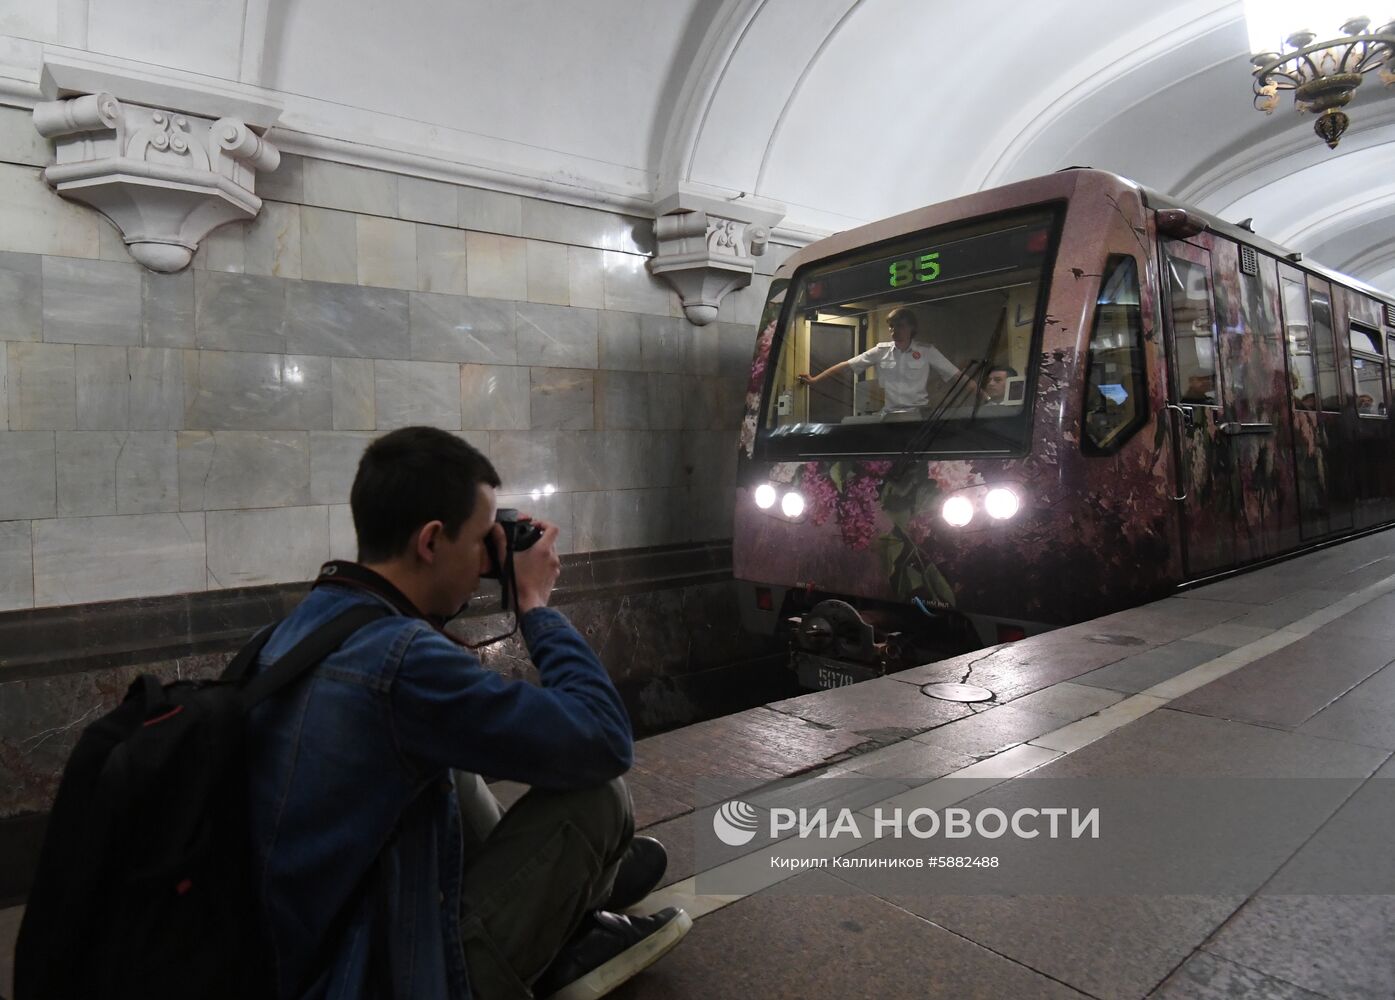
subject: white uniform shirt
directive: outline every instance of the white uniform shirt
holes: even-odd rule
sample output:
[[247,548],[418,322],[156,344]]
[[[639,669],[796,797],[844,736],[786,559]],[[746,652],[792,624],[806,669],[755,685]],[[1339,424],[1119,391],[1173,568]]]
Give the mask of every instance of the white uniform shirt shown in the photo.
[[959,369],[934,347],[913,341],[905,352],[897,350],[894,341],[880,343],[849,361],[849,365],[854,372],[860,373],[873,366],[877,367],[877,379],[883,387],[885,398],[885,409],[929,405],[927,385],[928,372],[932,369],[951,383],[959,374]]

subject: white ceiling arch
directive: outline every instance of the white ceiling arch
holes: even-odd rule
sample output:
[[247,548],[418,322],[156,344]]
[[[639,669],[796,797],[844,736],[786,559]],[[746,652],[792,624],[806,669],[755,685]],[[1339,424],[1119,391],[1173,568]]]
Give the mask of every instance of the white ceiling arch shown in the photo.
[[1395,208],[1380,163],[1395,160],[1395,91],[1368,80],[1349,109],[1354,124],[1334,154],[1288,106],[1268,118],[1252,109],[1242,8],[1238,0],[1083,0],[1069,7],[1004,0],[589,0],[584,4],[539,0],[394,0],[184,0],[173,10],[165,0],[0,0],[0,97],[30,99],[44,51],[91,51],[129,64],[261,87],[285,106],[276,139],[294,151],[642,214],[675,188],[692,187],[713,198],[762,200],[787,205],[785,234],[814,236],[1003,182],[1079,164],[1111,169],[1228,218],[1255,217],[1257,230],[1367,279],[1388,281]]

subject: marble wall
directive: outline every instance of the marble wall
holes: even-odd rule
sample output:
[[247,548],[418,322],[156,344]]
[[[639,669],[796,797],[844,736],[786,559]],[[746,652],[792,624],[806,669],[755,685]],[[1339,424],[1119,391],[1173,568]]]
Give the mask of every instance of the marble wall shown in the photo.
[[653,245],[649,220],[293,156],[257,185],[267,204],[256,221],[215,230],[183,274],[157,275],[130,261],[115,229],[93,211],[58,198],[39,177],[50,149],[27,131],[28,111],[0,107],[0,231],[0,611],[303,580],[326,558],[354,556],[348,492],[360,450],[376,433],[422,422],[456,431],[491,457],[503,478],[502,505],[524,507],[563,526],[564,551],[581,552],[729,537],[736,439],[757,317],[773,268],[790,249],[773,246],[752,286],[727,296],[717,323],[698,329],[683,319],[676,295],[645,270]]

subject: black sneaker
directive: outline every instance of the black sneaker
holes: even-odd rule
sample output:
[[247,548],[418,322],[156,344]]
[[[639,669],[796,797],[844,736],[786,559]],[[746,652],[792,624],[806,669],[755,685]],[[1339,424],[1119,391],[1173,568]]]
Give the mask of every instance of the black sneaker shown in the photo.
[[665,873],[667,865],[667,853],[661,842],[651,837],[637,836],[631,840],[619,865],[610,896],[600,908],[607,911],[623,910],[640,902],[659,884]]
[[598,910],[589,915],[582,929],[561,952],[533,985],[533,995],[540,1000],[594,1000],[607,994],[653,963],[676,945],[692,926],[692,921],[685,911],[670,907],[650,916],[634,917]]

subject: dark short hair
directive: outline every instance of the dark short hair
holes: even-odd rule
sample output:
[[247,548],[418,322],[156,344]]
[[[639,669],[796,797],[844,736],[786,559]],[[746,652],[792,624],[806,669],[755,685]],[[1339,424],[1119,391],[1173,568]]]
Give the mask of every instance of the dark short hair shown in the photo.
[[908,322],[912,328],[918,329],[918,321],[914,312],[904,307],[900,307],[892,310],[887,317],[888,326],[893,326],[902,321]]
[[485,455],[457,436],[434,427],[414,426],[392,431],[369,444],[361,458],[351,490],[350,502],[361,562],[381,562],[403,554],[414,535],[425,524],[438,519],[443,523],[446,536],[454,541],[465,521],[472,517],[480,484],[499,488],[501,479]]
[[989,375],[997,371],[1003,371],[1007,373],[1009,377],[1017,377],[1019,374],[1015,368],[1005,364],[997,364],[990,367],[988,371]]

